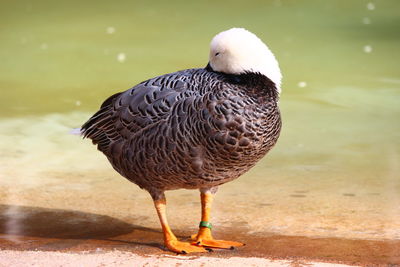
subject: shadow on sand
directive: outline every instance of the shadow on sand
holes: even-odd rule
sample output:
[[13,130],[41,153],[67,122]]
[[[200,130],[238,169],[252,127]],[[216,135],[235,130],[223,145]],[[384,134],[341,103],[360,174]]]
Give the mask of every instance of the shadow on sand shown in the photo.
[[[165,253],[162,249],[162,231],[128,223],[109,216],[77,211],[24,206],[0,205],[0,249],[15,250],[67,251],[76,252],[88,251],[95,252],[104,250],[108,251],[116,249],[122,251],[129,251],[143,255],[159,255]],[[288,236],[261,234],[253,235],[249,234],[243,229],[223,228],[219,227],[220,231],[216,231],[216,237],[220,236],[230,240],[236,240],[245,242],[246,246],[236,250],[215,251],[207,255],[219,257],[263,257],[289,259],[298,261],[303,259],[366,265],[387,265],[400,266],[400,240],[357,240],[338,238],[321,238],[301,236]],[[190,233],[181,232],[184,237]]]
[[77,211],[26,206],[0,205],[0,248],[7,249],[34,249],[38,248],[43,249],[64,249],[90,242],[105,244],[112,242],[114,246],[118,243],[126,245],[137,245],[155,247],[160,248],[162,243],[162,235],[160,231],[153,229],[131,224],[109,216]]

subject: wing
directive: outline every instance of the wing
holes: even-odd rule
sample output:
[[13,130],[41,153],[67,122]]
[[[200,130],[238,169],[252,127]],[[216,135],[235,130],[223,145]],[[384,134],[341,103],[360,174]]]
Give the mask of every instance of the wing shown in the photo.
[[101,106],[100,110],[93,115],[82,127],[83,137],[91,139],[93,143],[98,145],[98,149],[103,152],[107,152],[112,143],[130,139],[133,136],[139,134],[145,129],[168,119],[172,107],[181,99],[196,93],[191,83],[193,74],[202,69],[192,69],[164,75],[145,81],[130,89],[124,92],[118,93],[108,98]]

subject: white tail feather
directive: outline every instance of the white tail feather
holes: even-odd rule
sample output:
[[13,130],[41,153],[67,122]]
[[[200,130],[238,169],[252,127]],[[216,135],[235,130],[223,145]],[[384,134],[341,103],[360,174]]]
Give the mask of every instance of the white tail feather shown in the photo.
[[69,132],[69,134],[76,135],[82,135],[82,133],[81,128],[73,128],[75,129],[71,129]]

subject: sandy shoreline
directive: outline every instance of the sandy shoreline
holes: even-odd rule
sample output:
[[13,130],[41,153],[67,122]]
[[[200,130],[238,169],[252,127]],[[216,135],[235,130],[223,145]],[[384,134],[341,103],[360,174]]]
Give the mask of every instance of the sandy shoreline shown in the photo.
[[62,266],[66,267],[71,266],[128,266],[190,266],[194,267],[201,266],[269,266],[273,267],[290,266],[305,266],[338,267],[351,266],[342,264],[317,262],[302,260],[276,260],[252,257],[246,258],[242,257],[218,258],[199,256],[175,256],[171,255],[153,256],[143,256],[128,252],[121,252],[117,251],[109,252],[99,252],[91,253],[87,252],[75,253],[49,252],[37,251],[16,251],[4,250],[0,252],[0,266],[3,267],[13,266],[17,267],[30,266]]
[[[280,236],[276,235],[266,236],[250,235],[237,230],[225,229],[223,236],[230,240],[240,240],[245,242],[246,246],[233,250],[215,250],[211,253],[183,255],[179,256],[164,250],[162,243],[162,234],[157,229],[143,228],[134,228],[129,234],[112,236],[99,232],[78,236],[64,228],[62,235],[55,236],[47,232],[30,232],[26,236],[16,235],[0,235],[0,266],[28,266],[26,264],[31,263],[35,266],[48,266],[49,262],[57,266],[71,266],[70,262],[78,263],[82,266],[126,266],[155,265],[159,266],[189,263],[194,266],[205,264],[216,266],[226,264],[237,266],[244,263],[256,266],[288,266],[292,264],[315,264],[320,267],[322,262],[329,264],[345,264],[353,266],[400,266],[400,240],[359,240],[332,238],[316,238],[296,236]],[[188,236],[186,232],[181,232],[177,234],[182,241]],[[220,236],[222,232],[216,232],[216,238]]]
[[29,266],[111,266],[168,266],[222,266],[269,266],[273,267],[290,266],[300,266],[304,265],[308,266],[335,267],[350,266],[350,265],[316,262],[301,260],[273,260],[269,259],[252,257],[248,258],[239,257],[225,258],[217,258],[198,256],[174,256],[170,255],[158,256],[141,256],[133,253],[116,251],[103,253],[86,253],[88,252],[76,253],[46,252],[37,251],[16,251],[4,250],[0,252],[0,266],[14,266],[18,267]]
[[[29,263],[49,257],[51,263],[58,263],[58,257],[74,258],[84,261],[93,256],[113,259],[120,263],[127,259],[149,259],[157,262],[175,256],[162,249],[162,233],[151,199],[148,194],[115,173],[101,154],[78,138],[66,134],[85,114],[51,115],[38,118],[11,120],[6,120],[0,123],[7,132],[2,135],[2,158],[1,173],[8,179],[0,179],[0,264],[17,267],[19,263]],[[374,169],[362,168],[356,164],[344,169],[331,167],[343,165],[333,161],[330,168],[321,168],[327,164],[316,161],[310,165],[307,158],[302,162],[297,162],[297,157],[281,153],[262,162],[241,178],[223,186],[217,194],[212,213],[213,231],[215,238],[243,242],[247,245],[234,251],[220,251],[196,256],[215,265],[221,260],[226,264],[234,259],[278,260],[299,263],[319,262],[371,266],[400,266],[400,201],[398,188],[398,160],[394,156],[392,165],[374,165]],[[176,235],[182,240],[197,232],[200,210],[199,193],[193,190],[167,191],[169,222]],[[296,162],[290,162],[285,158],[296,158]]]

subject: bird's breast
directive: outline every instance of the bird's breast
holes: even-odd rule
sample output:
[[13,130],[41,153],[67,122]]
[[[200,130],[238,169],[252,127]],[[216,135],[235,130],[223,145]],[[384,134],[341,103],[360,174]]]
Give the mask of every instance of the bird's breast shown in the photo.
[[242,169],[254,164],[275,144],[279,136],[280,130],[280,114],[276,104],[270,103],[260,104],[256,99],[232,97],[227,99],[211,101],[203,112],[203,117],[210,127],[207,138],[207,143],[205,147],[209,153],[205,153],[205,155],[209,154],[214,161],[218,163],[221,170],[223,165],[227,168]]

